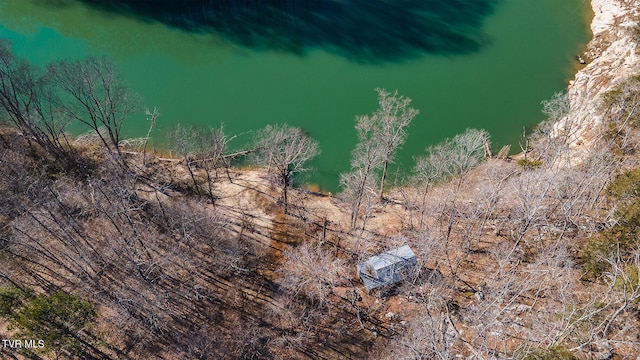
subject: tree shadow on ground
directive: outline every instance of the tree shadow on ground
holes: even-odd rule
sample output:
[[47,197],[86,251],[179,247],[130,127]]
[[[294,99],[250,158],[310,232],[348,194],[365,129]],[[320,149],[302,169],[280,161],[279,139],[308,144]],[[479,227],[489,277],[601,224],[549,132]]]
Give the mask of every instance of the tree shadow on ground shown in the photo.
[[[157,22],[189,32],[217,34],[230,42],[250,49],[282,51],[302,55],[313,49],[320,49],[343,56],[358,63],[374,63],[397,62],[418,57],[427,54],[452,55],[468,54],[478,51],[491,40],[482,31],[484,20],[493,13],[499,0],[381,0],[377,1],[357,0],[195,0],[186,1],[166,0],[76,0],[112,13],[116,13],[150,22]],[[38,0],[49,6],[59,6],[60,0]]]
[[422,266],[417,266],[416,269],[411,276],[403,281],[388,287],[379,290],[377,294],[381,297],[388,297],[405,294],[406,295],[413,294],[415,288],[425,285],[431,286],[435,286],[443,281],[444,277],[442,273],[437,269],[432,269]]

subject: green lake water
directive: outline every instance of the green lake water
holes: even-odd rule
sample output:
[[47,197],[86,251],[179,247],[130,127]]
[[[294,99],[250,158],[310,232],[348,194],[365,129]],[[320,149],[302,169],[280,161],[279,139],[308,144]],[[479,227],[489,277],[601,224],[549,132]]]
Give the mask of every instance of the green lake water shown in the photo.
[[[162,146],[167,132],[177,123],[218,127],[222,122],[229,134],[238,134],[237,145],[251,140],[251,132],[267,124],[282,123],[302,127],[320,142],[322,154],[315,162],[311,181],[330,191],[338,190],[338,173],[348,170],[350,154],[357,138],[353,126],[356,115],[373,113],[377,106],[375,87],[397,90],[413,100],[413,106],[422,111],[410,127],[408,140],[400,152],[396,164],[404,173],[413,166],[413,156],[423,153],[426,147],[470,128],[484,128],[490,132],[495,150],[509,143],[515,150],[524,128],[530,128],[543,119],[540,103],[565,87],[577,68],[575,58],[589,39],[588,23],[590,11],[586,0],[498,0],[466,29],[473,41],[458,40],[460,47],[452,47],[447,34],[430,38],[430,31],[401,13],[402,18],[388,24],[376,17],[349,36],[348,12],[341,13],[334,26],[317,20],[301,19],[286,24],[292,28],[255,27],[250,29],[264,32],[257,38],[223,23],[214,28],[192,28],[173,23],[164,15],[135,16],[132,12],[97,8],[72,0],[0,0],[0,37],[12,39],[17,54],[39,63],[61,58],[76,58],[91,55],[105,55],[115,60],[132,89],[142,95],[148,108],[157,106],[162,114],[153,135],[156,145]],[[148,124],[141,112],[131,117],[125,127],[127,136],[144,137]],[[390,2],[380,1],[379,13],[363,11],[366,16],[381,16],[394,11]],[[463,27],[454,21],[456,13],[448,12],[442,26]],[[335,29],[333,36],[317,34],[325,29]],[[418,21],[431,19],[422,9]],[[292,39],[286,38],[286,31],[296,32]],[[415,39],[403,35],[414,30]],[[268,40],[272,32],[276,39],[272,45]]]

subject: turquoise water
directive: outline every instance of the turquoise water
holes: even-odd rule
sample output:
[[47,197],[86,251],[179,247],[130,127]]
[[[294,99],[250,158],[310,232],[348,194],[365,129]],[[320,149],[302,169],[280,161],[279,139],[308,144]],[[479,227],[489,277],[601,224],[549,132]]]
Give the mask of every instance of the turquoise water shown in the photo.
[[[249,28],[255,35],[250,36],[225,24],[169,19],[167,13],[95,8],[73,0],[0,0],[0,37],[12,39],[19,54],[41,64],[59,58],[106,55],[115,60],[133,90],[142,94],[148,107],[158,107],[162,115],[153,136],[161,147],[166,134],[176,123],[217,126],[223,122],[228,133],[239,134],[236,145],[250,140],[252,131],[271,123],[286,123],[304,128],[320,142],[322,154],[314,163],[316,170],[310,179],[330,191],[336,191],[339,173],[348,169],[350,153],[357,138],[353,126],[356,115],[372,113],[377,107],[374,88],[398,89],[400,93],[413,99],[413,106],[422,111],[410,127],[408,140],[399,154],[397,165],[406,170],[412,166],[412,157],[422,153],[425,147],[470,128],[483,128],[490,131],[495,149],[510,143],[516,148],[524,127],[529,128],[542,120],[540,102],[563,88],[576,70],[574,57],[588,40],[588,4],[583,0],[534,0],[470,1],[481,14],[468,21],[457,19],[454,12],[416,15],[399,12],[404,18],[386,24],[384,14],[394,14],[396,3],[381,1],[376,13],[364,9],[360,15],[370,18],[361,25],[333,8],[329,14],[341,14],[334,26],[316,19],[324,13],[316,11],[312,20],[299,15],[280,28],[259,24]],[[141,112],[126,123],[126,134],[133,137],[144,136],[148,125]],[[451,26],[452,31],[439,31],[436,26]],[[331,29],[331,35],[321,36],[315,33]],[[285,36],[295,26],[294,37]],[[354,30],[351,21],[364,28]],[[421,27],[424,21],[437,25]],[[457,15],[470,17],[469,11]]]

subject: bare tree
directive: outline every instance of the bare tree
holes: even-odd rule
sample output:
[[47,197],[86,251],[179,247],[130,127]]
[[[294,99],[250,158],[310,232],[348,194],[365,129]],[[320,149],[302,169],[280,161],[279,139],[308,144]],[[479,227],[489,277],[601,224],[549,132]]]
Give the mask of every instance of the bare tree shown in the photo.
[[379,196],[382,200],[384,191],[389,163],[393,162],[396,150],[405,142],[407,134],[405,129],[411,122],[415,116],[419,114],[419,110],[410,107],[411,99],[398,94],[397,90],[392,93],[387,92],[386,89],[376,88],[378,95],[379,109],[369,118],[374,126],[373,136],[371,140],[381,147],[382,167]]
[[[569,140],[574,134],[578,126],[569,115],[570,107],[570,102],[566,92],[555,92],[551,99],[542,101],[542,112],[547,116],[546,120],[536,126],[530,138],[524,138],[525,144],[521,147],[523,151],[525,161],[529,160],[527,154],[532,150],[538,160],[544,161],[549,164],[554,164],[557,160],[562,158],[565,148],[568,146]],[[535,149],[530,149],[530,144],[535,144]]]
[[60,113],[56,106],[57,97],[50,77],[46,76],[39,68],[15,56],[12,52],[11,44],[6,40],[0,40],[0,107],[6,114],[8,119],[28,136],[27,141],[34,141],[50,154],[60,160],[71,158],[72,147],[65,136],[65,129],[68,122]]
[[[488,135],[485,130],[468,129],[463,133],[455,136],[455,137],[433,147],[427,149],[428,155],[426,162],[429,163],[440,162],[440,166],[432,165],[435,169],[431,171],[436,178],[452,178],[457,176],[454,188],[453,198],[450,202],[451,209],[454,209],[463,183],[467,172],[479,164],[482,159],[487,155],[486,150],[486,145],[488,142]],[[448,240],[452,229],[455,216],[455,209],[450,212],[448,225],[445,238]]]
[[145,110],[145,115],[148,115],[147,119],[150,123],[148,131],[144,140],[143,151],[143,164],[145,165],[147,164],[146,159],[146,152],[149,139],[152,131],[155,125],[157,119],[160,115],[159,111],[155,106],[152,112],[147,107]]
[[191,156],[194,150],[194,145],[191,139],[193,129],[186,128],[178,124],[173,132],[171,132],[169,136],[173,146],[180,154],[184,160],[190,177],[193,184],[194,191],[200,196],[200,187],[194,171],[195,163],[193,157]]
[[437,145],[426,148],[427,155],[416,158],[416,164],[414,168],[414,178],[416,185],[424,188],[420,202],[420,212],[419,229],[423,229],[424,217],[426,209],[426,203],[429,190],[432,186],[445,180],[450,176],[452,172],[450,168],[451,164],[448,159],[449,153],[444,145]]
[[547,117],[549,121],[554,122],[560,121],[564,117],[569,113],[570,109],[570,102],[568,96],[566,92],[555,92],[551,99],[541,101],[543,107],[542,111]]
[[489,136],[485,130],[472,129],[468,129],[463,133],[455,136],[454,138],[447,142],[450,149],[450,155],[447,159],[451,162],[449,171],[452,176],[464,174],[479,164],[482,159],[489,155],[486,150],[486,146]]
[[384,158],[381,147],[375,140],[375,120],[367,116],[362,116],[356,119],[356,129],[359,141],[352,153],[351,167],[351,171],[340,175],[340,182],[344,189],[343,197],[351,206],[351,227],[355,228],[358,219],[360,215],[362,204],[369,198],[368,193],[375,185],[375,180],[372,173],[383,164]]
[[604,94],[602,104],[606,111],[606,115],[609,121],[613,122],[620,129],[627,126],[638,126],[640,119],[640,76],[636,75],[621,83],[612,90]]
[[69,119],[75,120],[89,127],[98,136],[105,147],[110,153],[115,154],[122,160],[119,144],[122,136],[121,130],[124,120],[137,109],[139,101],[138,97],[129,91],[124,80],[118,74],[114,64],[105,58],[97,58],[93,57],[82,60],[72,61],[62,61],[47,66],[47,72],[60,89],[60,100],[59,107]]
[[406,324],[400,336],[394,338],[388,350],[387,358],[418,359],[429,359],[448,360],[454,358],[454,346],[459,340],[460,336],[447,305],[447,301],[452,297],[451,290],[439,284],[437,284],[416,295],[425,300],[417,315],[409,321],[402,321]]
[[214,128],[207,130],[202,130],[194,128],[191,131],[194,144],[194,155],[198,164],[204,169],[207,181],[207,191],[211,202],[215,205],[215,197],[213,191],[213,184],[217,176],[217,169],[224,167],[227,171],[227,175],[229,176],[228,172],[227,159],[225,159],[225,153],[228,147],[228,143],[234,138],[225,136],[223,125],[218,128]]
[[375,192],[374,187],[378,185],[374,177],[374,171],[382,170],[379,186],[378,198],[383,199],[384,190],[389,163],[393,162],[395,151],[404,143],[407,134],[405,129],[420,111],[410,107],[411,99],[398,95],[397,91],[390,93],[383,89],[375,88],[378,93],[379,108],[372,116],[366,115],[357,117],[355,127],[358,137],[358,142],[352,153],[351,172],[341,174],[340,183],[344,189],[343,198],[351,204],[351,227],[355,228],[362,209],[362,205],[370,202],[369,192]]
[[301,129],[292,127],[285,125],[269,125],[257,132],[255,139],[256,154],[258,161],[269,166],[274,168],[277,181],[282,188],[284,209],[285,214],[288,214],[288,205],[287,190],[292,184],[294,175],[309,170],[305,166],[307,162],[319,154],[320,150],[317,142]]
[[294,248],[287,250],[283,253],[284,262],[280,271],[283,276],[282,282],[282,286],[289,291],[295,296],[304,295],[319,307],[323,307],[328,300],[329,295],[337,285],[341,283],[347,277],[347,273],[344,261],[334,256],[329,250],[323,249],[319,242],[308,241]]

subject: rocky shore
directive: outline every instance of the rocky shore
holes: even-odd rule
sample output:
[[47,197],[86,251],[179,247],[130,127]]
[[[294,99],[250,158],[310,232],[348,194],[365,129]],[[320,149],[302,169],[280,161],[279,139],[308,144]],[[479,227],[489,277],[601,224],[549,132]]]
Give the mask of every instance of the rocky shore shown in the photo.
[[602,124],[603,114],[601,106],[601,95],[631,75],[640,73],[640,48],[638,48],[638,41],[634,39],[640,13],[640,0],[591,0],[591,4],[594,15],[591,25],[592,37],[583,56],[588,64],[578,72],[568,86],[568,95],[570,103],[570,113],[555,125],[555,131],[556,135],[568,136],[569,149],[568,160],[572,163],[579,162],[583,157],[584,153],[594,146],[598,139],[596,128]]

